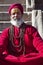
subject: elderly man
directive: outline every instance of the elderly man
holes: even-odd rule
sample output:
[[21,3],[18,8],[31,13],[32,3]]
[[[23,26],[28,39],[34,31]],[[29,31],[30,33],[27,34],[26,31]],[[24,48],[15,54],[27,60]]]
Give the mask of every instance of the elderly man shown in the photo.
[[11,26],[5,29],[0,36],[0,65],[4,65],[2,64],[6,65],[10,65],[8,64],[13,65],[19,65],[17,64],[22,65],[33,65],[31,64],[36,65],[36,64],[39,65],[43,65],[43,41],[38,33],[36,28],[35,28],[30,25],[25,24],[23,18],[22,19],[23,13],[23,9],[22,5],[17,3],[18,4],[12,4],[9,8],[9,12],[11,20],[10,23],[11,21]]

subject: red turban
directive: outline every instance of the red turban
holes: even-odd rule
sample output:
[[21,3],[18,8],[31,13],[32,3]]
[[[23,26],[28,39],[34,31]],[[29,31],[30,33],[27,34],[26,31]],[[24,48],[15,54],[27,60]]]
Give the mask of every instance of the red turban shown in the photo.
[[8,12],[9,10],[9,14],[11,14],[11,9],[16,8],[20,9],[20,10],[23,15],[23,6],[22,5],[17,3],[18,4],[13,4],[9,7]]

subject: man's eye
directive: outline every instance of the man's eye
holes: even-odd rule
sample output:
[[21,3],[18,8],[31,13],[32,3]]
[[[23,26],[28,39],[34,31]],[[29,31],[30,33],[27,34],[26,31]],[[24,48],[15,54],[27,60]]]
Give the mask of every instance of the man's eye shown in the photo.
[[15,15],[15,13],[11,14],[14,15]]

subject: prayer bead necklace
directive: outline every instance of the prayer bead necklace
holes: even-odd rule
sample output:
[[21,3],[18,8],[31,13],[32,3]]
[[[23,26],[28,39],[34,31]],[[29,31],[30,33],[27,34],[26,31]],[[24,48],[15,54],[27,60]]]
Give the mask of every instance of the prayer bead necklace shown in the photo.
[[[18,50],[18,52],[21,52],[22,49],[23,49],[23,56],[25,54],[25,45],[24,44],[22,45],[22,43],[21,43],[22,40],[20,39],[20,42],[19,45],[14,44],[14,42],[13,42],[13,38],[12,38],[12,45],[13,45],[13,47],[18,48],[20,47],[20,49]],[[23,37],[21,36],[21,31],[19,36],[15,37],[16,38],[20,37],[20,36]],[[13,31],[13,36],[14,36],[14,31]],[[23,33],[22,33],[23,34]],[[23,40],[24,40],[24,39]],[[24,42],[24,41],[23,41]]]

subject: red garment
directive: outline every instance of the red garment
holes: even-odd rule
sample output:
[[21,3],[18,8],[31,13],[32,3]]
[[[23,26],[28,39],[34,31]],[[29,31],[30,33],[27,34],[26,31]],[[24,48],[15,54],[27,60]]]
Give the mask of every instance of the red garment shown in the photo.
[[[7,49],[9,48],[7,46],[9,45],[10,47],[9,42],[9,36],[8,31],[9,33],[9,28],[5,29],[1,35],[0,38],[0,61],[1,65],[4,65],[2,64],[7,65],[5,64],[9,65],[10,63],[10,65],[14,64],[19,65],[43,65],[43,41],[35,28],[29,25],[28,25],[25,30],[24,36],[23,39],[24,37],[25,49],[25,55],[22,54],[23,50],[22,49],[20,53],[17,52],[18,51],[18,48],[13,48],[13,50],[17,50],[16,51],[15,53],[11,52],[13,53],[10,53],[12,49]],[[19,35],[20,33],[20,28],[16,27],[14,27],[14,29],[15,37]],[[18,45],[20,41],[18,40],[20,39],[14,39],[13,42],[14,40],[14,44]],[[9,51],[10,51],[10,52],[9,53]]]

